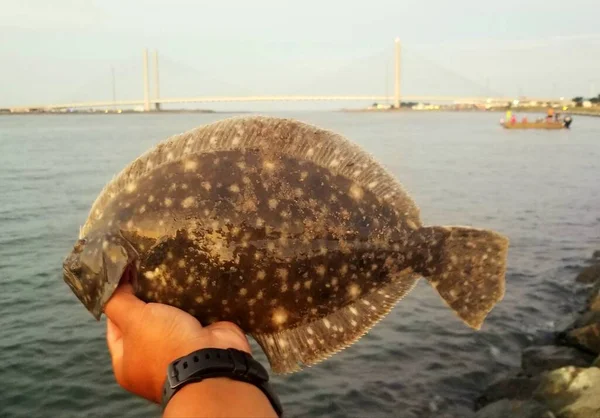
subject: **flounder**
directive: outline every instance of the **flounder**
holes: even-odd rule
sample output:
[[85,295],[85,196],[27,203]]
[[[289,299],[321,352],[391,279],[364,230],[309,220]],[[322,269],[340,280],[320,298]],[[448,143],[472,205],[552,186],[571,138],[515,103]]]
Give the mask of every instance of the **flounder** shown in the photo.
[[495,232],[467,227],[422,226],[418,208],[399,182],[357,145],[334,133],[295,120],[266,117],[238,117],[219,121],[170,138],[131,163],[105,187],[93,205],[74,248],[63,262],[63,279],[97,320],[125,272],[134,277],[134,291],[143,301],[164,303],[186,310],[204,325],[223,320],[235,322],[259,343],[276,373],[289,373],[321,361],[358,340],[424,277],[437,291],[445,303],[469,326],[478,330],[493,307],[503,297],[508,239]]

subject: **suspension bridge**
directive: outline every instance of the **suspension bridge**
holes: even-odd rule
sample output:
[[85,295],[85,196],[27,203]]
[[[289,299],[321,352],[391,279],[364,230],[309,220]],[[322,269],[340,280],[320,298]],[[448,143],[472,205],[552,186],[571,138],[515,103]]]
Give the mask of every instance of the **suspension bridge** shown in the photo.
[[86,109],[121,108],[134,107],[146,112],[160,111],[162,105],[169,105],[203,103],[240,103],[273,102],[365,102],[390,103],[390,108],[401,108],[401,102],[482,104],[487,103],[507,103],[515,100],[548,103],[566,103],[565,98],[547,97],[529,97],[525,96],[513,97],[497,95],[473,95],[469,96],[451,95],[402,95],[401,76],[402,69],[400,40],[396,39],[394,43],[393,58],[394,63],[393,78],[393,94],[362,94],[358,95],[348,94],[296,95],[292,94],[276,95],[269,94],[263,95],[216,95],[181,97],[160,97],[161,88],[159,73],[159,59],[157,50],[153,54],[153,90],[151,95],[150,64],[148,49],[143,50],[142,76],[143,80],[143,96],[138,99],[116,100],[113,69],[113,100],[76,101],[60,103],[49,103],[9,107],[10,112],[47,111],[56,111],[72,109]]

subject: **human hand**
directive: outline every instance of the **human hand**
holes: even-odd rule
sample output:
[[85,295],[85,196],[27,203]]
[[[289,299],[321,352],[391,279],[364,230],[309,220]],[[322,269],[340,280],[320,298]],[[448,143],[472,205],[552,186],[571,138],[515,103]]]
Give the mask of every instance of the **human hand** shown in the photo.
[[166,379],[168,364],[178,358],[186,355],[193,351],[205,348],[234,348],[251,353],[251,348],[245,335],[239,327],[229,322],[216,322],[204,328],[194,317],[179,309],[168,305],[143,302],[135,296],[131,285],[125,284],[119,287],[105,306],[105,313],[107,317],[107,342],[112,361],[113,370],[117,381],[123,388],[156,403],[160,403],[163,385]]

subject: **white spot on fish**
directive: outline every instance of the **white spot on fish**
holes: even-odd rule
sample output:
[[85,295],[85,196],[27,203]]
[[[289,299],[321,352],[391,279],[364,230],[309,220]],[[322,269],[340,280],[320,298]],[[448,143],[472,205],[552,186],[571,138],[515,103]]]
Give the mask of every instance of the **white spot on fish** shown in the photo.
[[273,313],[272,318],[273,323],[277,325],[281,325],[285,323],[287,321],[288,317],[287,311],[285,309],[280,307],[280,308],[275,309]]
[[362,188],[356,184],[352,184],[352,185],[349,190],[349,193],[352,198],[356,200],[361,200],[364,195],[364,192]]
[[210,191],[212,187],[210,183],[206,181],[203,181],[201,184],[201,185],[205,190]]
[[353,298],[355,298],[360,295],[361,291],[360,287],[356,284],[352,284],[348,286],[348,294]]
[[331,325],[329,321],[327,319],[323,319],[323,323],[327,329],[330,329]]
[[356,316],[358,315],[358,311],[355,309],[357,308],[351,307],[349,309],[352,314]]
[[315,149],[311,148],[306,152],[306,156],[308,157],[312,157],[314,154],[314,150]]
[[191,172],[196,171],[198,165],[196,161],[192,160],[186,160],[184,163],[184,171],[188,172],[193,171]]
[[406,220],[406,223],[408,227],[414,230],[418,229],[418,226],[411,220]]
[[132,193],[136,190],[137,186],[137,184],[135,183],[129,183],[128,185],[127,183],[126,189],[127,193]]
[[271,200],[270,198],[268,202],[269,208],[273,210],[277,208],[279,202],[278,201],[278,200],[272,198]]
[[257,272],[257,276],[256,276],[258,280],[262,280],[265,279],[266,275],[266,272],[264,270],[260,270]]
[[276,166],[274,162],[266,160],[266,161],[263,162],[263,169],[268,172],[272,172],[275,170]]
[[245,296],[247,293],[247,289],[245,288],[241,288],[239,291],[240,296]]
[[190,196],[186,198],[181,202],[181,206],[184,208],[188,208],[192,207],[195,203],[195,198],[192,196]]
[[324,276],[326,272],[326,267],[324,265],[320,265],[316,267],[316,271],[319,276]]
[[167,207],[171,207],[173,203],[173,200],[172,199],[167,197],[167,198],[164,199],[164,205]]
[[229,188],[230,191],[234,193],[238,193],[240,192],[240,188],[239,187],[237,184],[232,184]]

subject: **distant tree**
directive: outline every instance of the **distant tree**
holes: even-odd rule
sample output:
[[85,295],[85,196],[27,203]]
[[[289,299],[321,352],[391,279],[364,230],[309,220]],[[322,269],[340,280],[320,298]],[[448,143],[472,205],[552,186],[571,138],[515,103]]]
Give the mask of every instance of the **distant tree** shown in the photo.
[[580,96],[576,97],[575,97],[571,100],[575,103],[576,107],[581,107],[584,100],[584,98]]
[[589,100],[592,103],[596,104],[600,103],[600,97],[594,97]]

